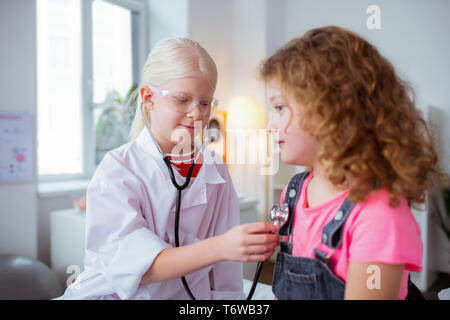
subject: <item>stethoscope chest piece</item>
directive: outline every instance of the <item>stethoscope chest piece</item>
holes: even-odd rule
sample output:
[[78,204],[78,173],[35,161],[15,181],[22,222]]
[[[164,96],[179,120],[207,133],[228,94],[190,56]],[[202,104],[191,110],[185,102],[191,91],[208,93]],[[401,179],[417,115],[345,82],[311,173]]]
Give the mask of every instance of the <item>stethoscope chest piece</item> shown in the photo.
[[270,219],[273,224],[280,227],[280,228],[287,222],[289,215],[289,209],[287,204],[283,204],[280,208],[278,205],[274,205],[271,210],[270,213]]

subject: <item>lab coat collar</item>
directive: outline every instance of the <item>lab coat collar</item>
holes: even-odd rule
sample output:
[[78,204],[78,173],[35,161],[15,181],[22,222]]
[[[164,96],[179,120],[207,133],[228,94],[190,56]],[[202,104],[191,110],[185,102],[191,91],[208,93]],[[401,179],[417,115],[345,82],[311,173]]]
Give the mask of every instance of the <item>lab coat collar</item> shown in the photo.
[[[202,156],[203,154],[203,164],[196,178],[192,179],[211,184],[218,184],[225,183],[226,181],[219,172],[217,168],[218,165],[226,165],[217,163],[217,159],[211,155],[211,150],[203,146]],[[166,176],[166,180],[170,180],[170,176],[162,157],[155,143],[147,129],[144,127],[136,140],[137,146],[144,152],[152,157]],[[175,176],[178,183],[183,183],[185,178],[180,175],[175,169],[174,172]],[[195,139],[194,142],[198,148],[202,148],[200,139]]]

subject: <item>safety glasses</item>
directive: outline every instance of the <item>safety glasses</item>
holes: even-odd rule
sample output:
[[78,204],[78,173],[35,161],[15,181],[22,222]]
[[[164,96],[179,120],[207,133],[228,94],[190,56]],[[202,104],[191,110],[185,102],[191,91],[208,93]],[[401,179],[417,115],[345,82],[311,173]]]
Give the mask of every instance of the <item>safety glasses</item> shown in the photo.
[[194,108],[199,107],[200,114],[204,117],[212,115],[216,110],[218,106],[218,100],[212,97],[208,98],[203,97],[203,98],[196,97],[186,93],[182,92],[166,90],[161,90],[152,86],[148,86],[153,92],[163,97],[166,97],[170,102],[169,107],[176,112],[184,114],[191,112]]

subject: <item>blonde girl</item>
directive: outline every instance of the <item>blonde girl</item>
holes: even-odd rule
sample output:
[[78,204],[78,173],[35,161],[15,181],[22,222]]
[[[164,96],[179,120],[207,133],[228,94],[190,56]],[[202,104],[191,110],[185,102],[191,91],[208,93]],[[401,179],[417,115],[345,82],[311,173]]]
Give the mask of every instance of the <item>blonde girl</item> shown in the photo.
[[[174,38],[160,41],[149,55],[142,72],[142,80],[137,91],[139,95],[134,122],[131,131],[132,141],[106,154],[96,171],[88,188],[87,195],[86,254],[84,262],[85,270],[67,290],[62,299],[190,299],[179,277],[184,276],[194,297],[198,299],[243,299],[242,272],[242,261],[261,261],[267,259],[273,252],[278,243],[277,236],[268,234],[278,229],[267,223],[239,224],[239,203],[228,170],[220,157],[212,155],[196,137],[198,131],[203,132],[213,110],[217,73],[215,64],[207,52],[197,43],[187,38]],[[175,247],[174,225],[177,194],[159,150],[168,155],[178,184],[184,184],[189,166],[195,161],[195,168],[188,186],[182,193],[179,228],[180,247]],[[149,127],[147,131],[140,113],[141,108]]]

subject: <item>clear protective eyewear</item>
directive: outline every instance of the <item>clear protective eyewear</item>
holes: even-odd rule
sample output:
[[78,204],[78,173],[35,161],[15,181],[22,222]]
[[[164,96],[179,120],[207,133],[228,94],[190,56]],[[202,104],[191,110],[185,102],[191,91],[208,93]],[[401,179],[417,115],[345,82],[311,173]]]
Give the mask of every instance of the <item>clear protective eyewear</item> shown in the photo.
[[198,106],[201,116],[208,116],[214,113],[218,106],[218,100],[214,98],[198,98],[186,93],[174,91],[166,90],[161,90],[156,88],[152,86],[148,86],[152,91],[161,96],[166,97],[172,102],[168,105],[176,112],[185,114],[190,112]]

